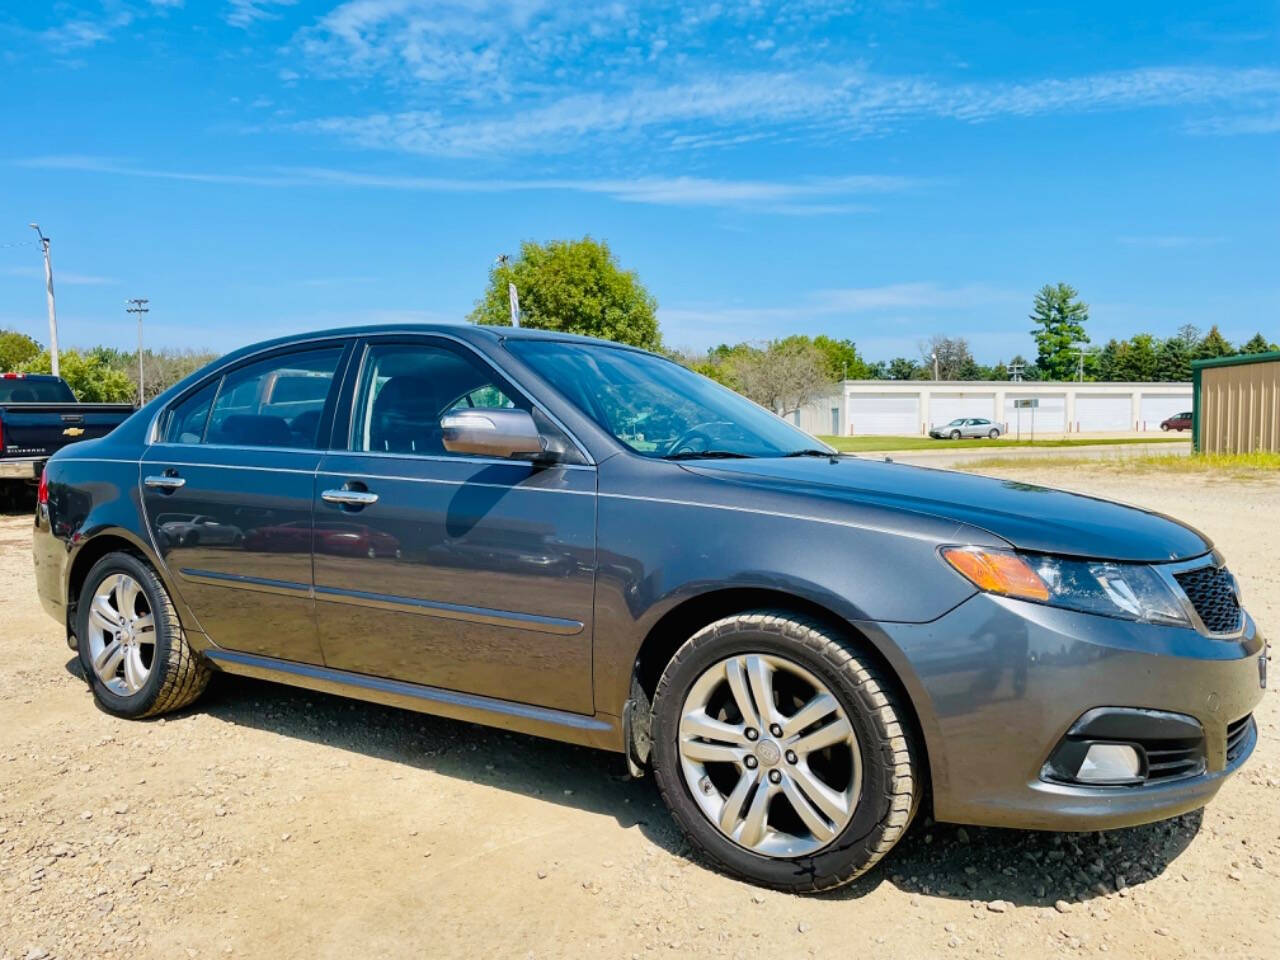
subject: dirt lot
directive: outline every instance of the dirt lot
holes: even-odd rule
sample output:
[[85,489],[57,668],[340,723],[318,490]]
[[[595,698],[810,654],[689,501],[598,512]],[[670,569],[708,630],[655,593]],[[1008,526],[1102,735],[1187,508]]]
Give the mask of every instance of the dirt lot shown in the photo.
[[[0,520],[0,774],[0,958],[523,956],[546,957],[758,956],[873,957],[1108,955],[1123,957],[1280,957],[1280,709],[1272,692],[1257,712],[1262,741],[1251,762],[1206,811],[1166,823],[1106,834],[1037,834],[937,825],[921,820],[895,852],[868,877],[833,895],[805,898],[769,893],[723,878],[690,859],[648,781],[626,781],[620,759],[601,753],[259,683],[221,678],[196,708],[165,721],[129,724],[96,711],[56,625],[42,614],[32,590],[27,517]],[[1100,466],[1056,475],[1030,466],[1006,473],[1163,509],[1205,528],[1227,554],[1264,631],[1280,631],[1280,572],[1275,563],[1280,480],[1224,483],[1197,477],[1128,476]]]

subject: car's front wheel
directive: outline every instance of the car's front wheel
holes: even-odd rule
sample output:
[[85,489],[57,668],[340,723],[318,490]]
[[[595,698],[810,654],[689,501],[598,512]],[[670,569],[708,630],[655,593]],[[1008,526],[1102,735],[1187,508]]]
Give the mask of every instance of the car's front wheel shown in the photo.
[[76,632],[79,659],[98,703],[110,714],[126,718],[140,718],[162,714],[186,706],[197,698],[208,684],[210,669],[190,648],[173,604],[162,582],[152,569],[134,555],[117,551],[100,559],[89,572],[78,599]]
[[962,433],[958,430],[953,430],[950,434],[950,439],[955,440],[961,439]]
[[718,867],[752,882],[787,891],[814,891],[840,886],[868,870],[891,849],[909,825],[919,798],[918,760],[903,707],[863,653],[818,622],[784,612],[756,611],[726,618],[704,628],[682,646],[666,668],[656,690],[653,708],[653,770],[662,795],[692,844]]

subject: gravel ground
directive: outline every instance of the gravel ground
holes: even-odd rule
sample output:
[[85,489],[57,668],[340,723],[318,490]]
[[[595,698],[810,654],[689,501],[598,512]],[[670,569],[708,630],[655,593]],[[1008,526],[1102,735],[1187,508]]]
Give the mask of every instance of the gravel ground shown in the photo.
[[[0,958],[367,957],[431,956],[598,957],[720,956],[1011,957],[1105,954],[1122,957],[1280,957],[1280,710],[1272,693],[1257,712],[1262,742],[1251,761],[1205,811],[1146,827],[1101,834],[1030,833],[936,825],[923,819],[874,873],[835,894],[800,898],[767,892],[718,876],[690,858],[648,780],[626,781],[620,759],[601,753],[247,680],[220,677],[197,707],[163,721],[118,722],[95,709],[58,628],[38,607],[31,576],[27,517],[0,517],[0,720]],[[1265,630],[1280,627],[1280,574],[1273,562],[1280,480],[1224,483],[1193,476],[1134,478],[1100,467],[1049,476],[1030,465],[1005,474],[1153,506],[1197,523],[1219,543],[1244,583],[1248,605]]]

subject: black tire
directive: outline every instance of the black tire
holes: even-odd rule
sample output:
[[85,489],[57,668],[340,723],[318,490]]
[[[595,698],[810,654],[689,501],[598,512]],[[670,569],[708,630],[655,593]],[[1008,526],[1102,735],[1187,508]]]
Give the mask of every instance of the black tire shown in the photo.
[[998,439],[1000,435],[1000,431],[994,428],[989,431],[988,435],[989,439]]
[[[122,718],[137,719],[156,716],[183,708],[196,700],[208,685],[212,670],[195,654],[188,644],[175,608],[162,582],[150,566],[131,553],[115,552],[105,556],[94,565],[85,580],[77,606],[76,621],[79,660],[97,702],[106,712]],[[155,624],[154,654],[147,680],[136,693],[124,697],[107,688],[93,668],[87,642],[90,601],[98,587],[106,577],[118,573],[127,574],[139,584],[151,609]]]
[[[873,867],[902,837],[915,813],[923,787],[918,774],[919,754],[907,722],[907,711],[859,649],[819,622],[785,611],[759,610],[724,618],[700,630],[678,650],[666,668],[654,693],[651,764],[661,795],[692,846],[717,868],[749,882],[787,892],[814,892],[845,885]],[[807,856],[784,858],[764,856],[737,844],[710,822],[692,797],[681,770],[677,742],[683,704],[694,681],[718,661],[736,653],[762,653],[789,659],[823,681],[847,714],[857,737],[862,769],[861,793],[849,823],[828,845]]]
[[1166,423],[1161,423],[1161,429],[1163,432],[1167,432],[1170,430],[1170,426]]
[[957,440],[961,438],[961,432],[957,430],[953,430],[950,434],[950,439]]

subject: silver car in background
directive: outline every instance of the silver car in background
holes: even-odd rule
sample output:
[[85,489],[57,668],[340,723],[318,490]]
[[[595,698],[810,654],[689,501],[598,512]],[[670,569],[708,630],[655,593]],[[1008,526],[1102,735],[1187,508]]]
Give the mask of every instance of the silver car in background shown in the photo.
[[936,439],[985,438],[997,439],[1003,432],[1001,426],[987,419],[981,418],[957,418],[946,424],[933,426],[929,432],[929,436]]

